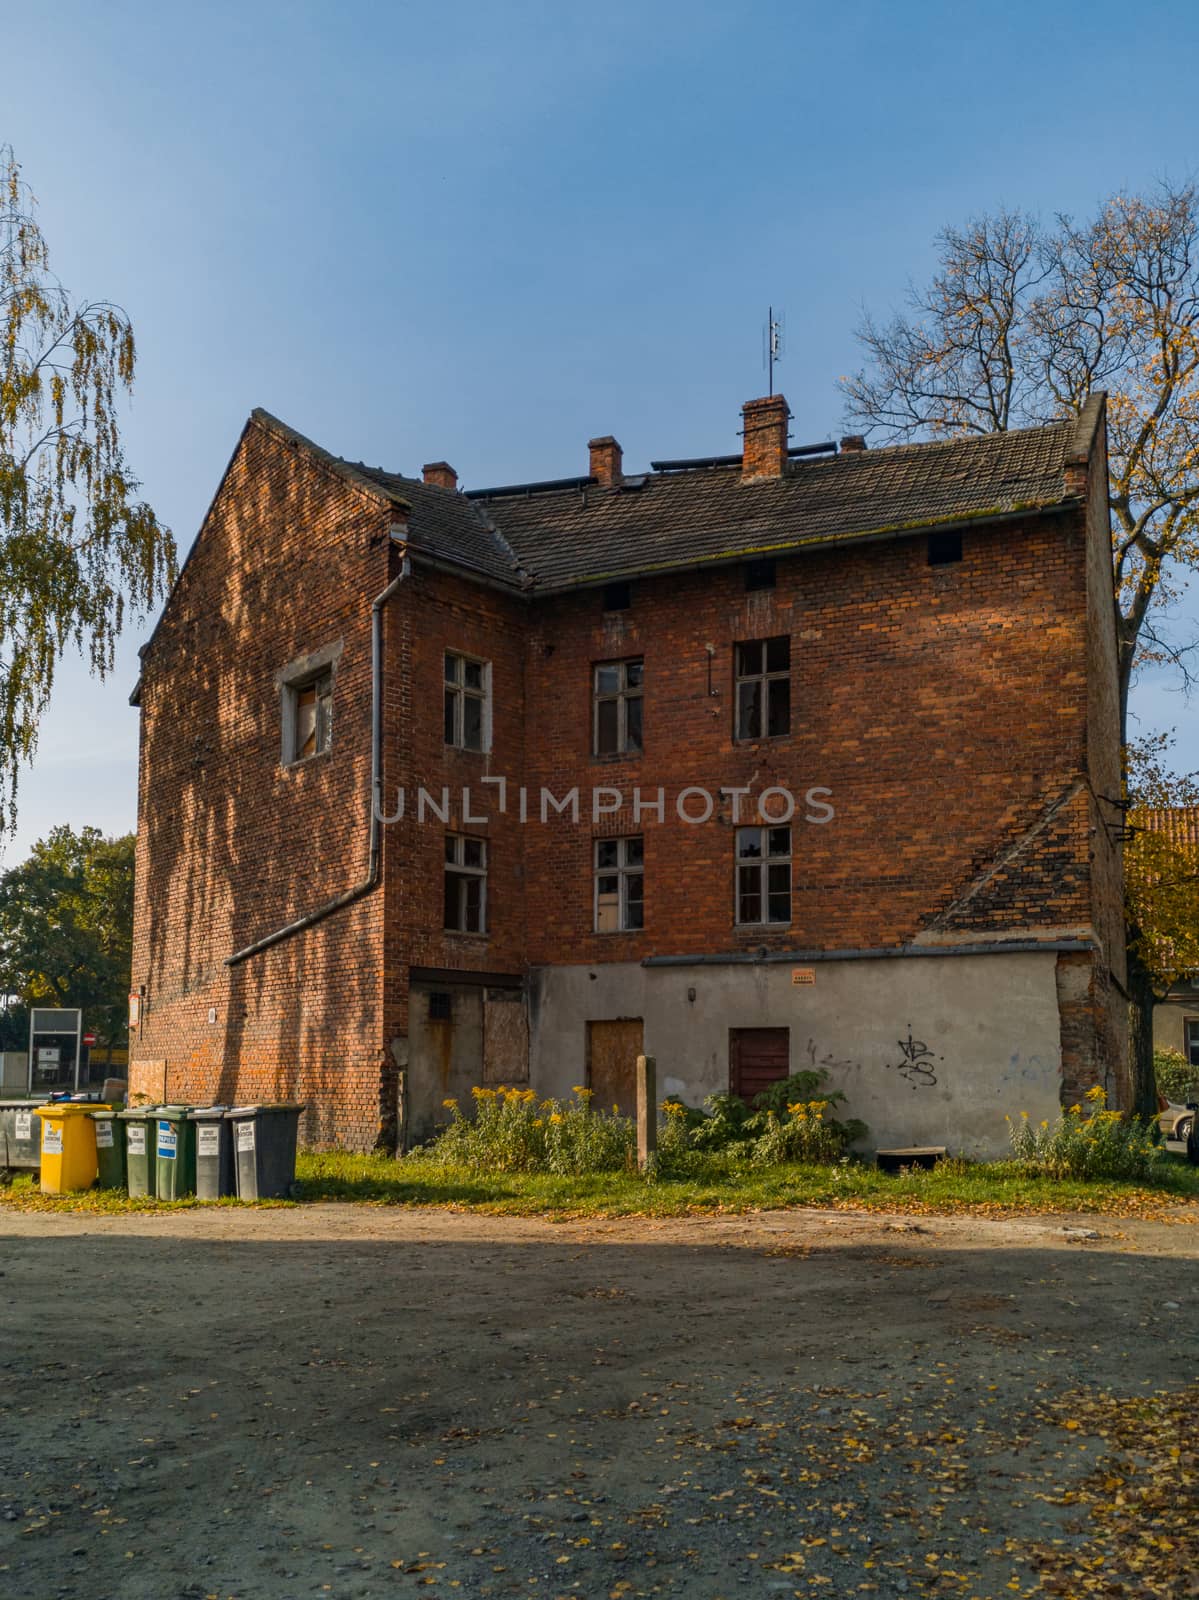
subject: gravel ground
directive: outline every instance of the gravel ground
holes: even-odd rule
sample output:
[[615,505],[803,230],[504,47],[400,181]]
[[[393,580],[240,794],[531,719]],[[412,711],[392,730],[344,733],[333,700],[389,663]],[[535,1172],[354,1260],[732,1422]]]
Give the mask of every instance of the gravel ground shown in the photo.
[[1199,1230],[1195,1226],[1054,1217],[1009,1222],[797,1212],[713,1219],[558,1223],[349,1206],[116,1217],[0,1213],[3,1392],[0,1401],[0,1591],[7,1600],[301,1600],[453,1591],[479,1596],[952,1595],[988,1600],[1042,1592],[1030,1557],[1035,1545],[1084,1546],[1088,1529],[1070,1496],[1109,1446],[1068,1418],[1072,1406],[1178,1388],[1195,1381]]

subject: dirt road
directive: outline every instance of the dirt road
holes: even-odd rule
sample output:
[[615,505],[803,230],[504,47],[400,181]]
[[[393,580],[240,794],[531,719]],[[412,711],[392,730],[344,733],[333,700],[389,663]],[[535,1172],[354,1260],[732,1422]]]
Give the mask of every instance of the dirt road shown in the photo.
[[1127,1398],[1195,1380],[1199,1227],[1104,1221],[975,1222],[800,1212],[696,1221],[560,1223],[351,1206],[107,1218],[1,1213],[0,1590],[8,1600],[358,1599],[452,1590],[468,1596],[960,1595],[988,1600],[1041,1592],[1029,1553],[1038,1542],[1083,1548],[1089,1530],[1066,1495],[1100,1464],[1108,1444],[1068,1418],[1106,1389]]

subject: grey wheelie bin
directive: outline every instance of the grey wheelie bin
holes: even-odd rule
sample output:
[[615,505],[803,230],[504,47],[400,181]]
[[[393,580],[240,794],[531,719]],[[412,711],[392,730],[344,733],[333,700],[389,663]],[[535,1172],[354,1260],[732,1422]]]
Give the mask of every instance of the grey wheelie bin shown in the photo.
[[41,1130],[36,1108],[39,1102],[27,1099],[0,1101],[0,1165],[10,1169],[25,1169],[37,1171],[40,1165]]
[[235,1195],[237,1191],[233,1144],[233,1127],[226,1105],[194,1108],[191,1115],[195,1128],[196,1152],[196,1195],[202,1200],[212,1200]]
[[239,1198],[245,1200],[287,1197],[291,1192],[295,1177],[299,1117],[305,1106],[293,1103],[272,1103],[234,1107],[227,1114],[232,1125],[237,1192]]

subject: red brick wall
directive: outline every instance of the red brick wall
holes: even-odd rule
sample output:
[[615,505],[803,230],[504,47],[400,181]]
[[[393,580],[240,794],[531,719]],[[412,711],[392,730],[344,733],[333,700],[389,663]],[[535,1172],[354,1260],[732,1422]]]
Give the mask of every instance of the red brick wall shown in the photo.
[[[636,583],[631,611],[605,618],[595,591],[536,605],[530,643],[527,714],[529,783],[563,793],[573,786],[667,787],[667,824],[646,823],[645,932],[598,936],[591,931],[590,829],[557,825],[527,830],[529,953],[531,962],[629,960],[648,954],[777,946],[840,948],[895,946],[937,926],[944,942],[1030,932],[1082,933],[1091,923],[1086,762],[1087,667],[1084,527],[1077,512],[966,534],[962,563],[930,568],[924,536],[779,560],[776,589],[747,594],[740,566]],[[727,802],[721,821],[693,828],[673,821],[673,797],[683,785],[827,786],[836,815],[827,825],[794,825],[793,923],[789,931],[739,930],[734,923],[733,829]],[[792,734],[747,745],[732,741],[732,642],[784,633],[792,636]],[[598,760],[589,755],[591,663],[635,654],[645,657],[645,753],[636,759]],[[630,816],[595,832],[633,831]],[[996,859],[1018,846],[1014,858],[995,874]]]
[[[313,1106],[303,1133],[308,1140],[370,1146],[386,1114],[380,1090],[383,1031],[382,896],[370,897],[299,937],[230,969],[226,956],[354,885],[366,873],[370,682],[369,607],[388,579],[387,506],[351,489],[262,425],[250,423],[144,663],[133,983],[146,991],[143,1021],[132,1042],[131,1061],[166,1060],[169,1097],[202,1100],[299,1098]],[[338,642],[343,645],[335,676],[332,749],[299,767],[282,768],[280,697],[275,675],[294,658]]]

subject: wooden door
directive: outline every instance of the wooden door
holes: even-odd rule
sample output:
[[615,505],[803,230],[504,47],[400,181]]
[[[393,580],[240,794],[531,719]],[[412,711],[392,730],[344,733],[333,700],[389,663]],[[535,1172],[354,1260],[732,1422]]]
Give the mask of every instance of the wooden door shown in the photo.
[[642,1018],[625,1018],[616,1020],[594,1021],[587,1023],[588,1085],[593,1092],[593,1106],[608,1112],[615,1106],[622,1115],[634,1117],[636,1113],[636,1060],[644,1051]]
[[789,1075],[789,1028],[730,1029],[730,1090],[748,1103],[758,1094]]

